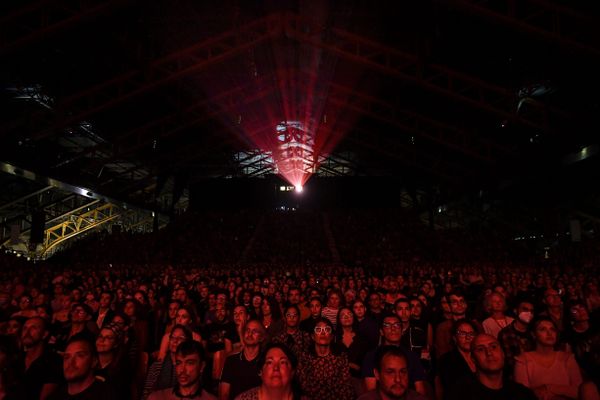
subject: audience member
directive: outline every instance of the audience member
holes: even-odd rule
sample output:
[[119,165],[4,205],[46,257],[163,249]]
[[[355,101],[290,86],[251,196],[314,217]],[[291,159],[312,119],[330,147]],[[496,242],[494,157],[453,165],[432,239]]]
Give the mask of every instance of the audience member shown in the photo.
[[377,351],[375,362],[374,375],[377,382],[376,389],[363,394],[357,400],[395,400],[399,399],[410,400],[427,400],[427,397],[420,394],[409,387],[408,366],[408,361],[404,352],[398,346],[382,346]]
[[182,342],[176,349],[175,362],[175,367],[177,382],[175,386],[153,392],[148,398],[150,400],[174,400],[183,398],[193,400],[216,400],[217,398],[206,391],[202,385],[202,372],[205,365],[205,360],[204,351],[201,344],[194,340]]
[[520,384],[504,378],[503,374],[504,368],[504,356],[501,345],[496,338],[487,334],[477,334],[471,344],[471,356],[476,367],[476,371],[475,375],[467,375],[453,386],[447,398],[450,400],[479,400],[483,399],[496,400],[535,400],[536,397],[532,391]]
[[579,386],[582,382],[582,377],[578,366],[572,353],[555,350],[558,340],[558,330],[552,319],[547,317],[541,317],[533,323],[533,333],[535,341],[535,350],[523,353],[516,357],[515,372],[515,381],[531,388],[539,399],[556,398],[566,397],[572,399],[577,399]]

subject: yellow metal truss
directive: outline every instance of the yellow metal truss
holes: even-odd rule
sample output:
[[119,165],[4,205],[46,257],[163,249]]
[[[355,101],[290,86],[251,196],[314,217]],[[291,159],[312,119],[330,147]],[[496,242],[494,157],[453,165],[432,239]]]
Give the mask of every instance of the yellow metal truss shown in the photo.
[[115,205],[109,203],[100,206],[94,209],[79,215],[70,215],[68,220],[49,228],[45,232],[45,237],[41,254],[42,257],[53,248],[62,242],[67,240],[84,232],[97,227],[122,215],[122,211]]

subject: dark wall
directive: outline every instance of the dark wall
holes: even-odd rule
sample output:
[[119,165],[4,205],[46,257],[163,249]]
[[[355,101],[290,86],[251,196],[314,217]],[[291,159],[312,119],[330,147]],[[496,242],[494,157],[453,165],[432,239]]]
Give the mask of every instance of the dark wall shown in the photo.
[[253,179],[249,178],[210,180],[199,183],[191,188],[191,208],[196,209],[222,209],[255,208],[295,207],[315,209],[347,207],[390,207],[399,206],[402,185],[399,179],[378,177],[350,177],[328,178],[312,177],[306,184],[302,193],[280,191],[279,186],[289,186],[289,183],[278,177],[270,177],[263,179]]

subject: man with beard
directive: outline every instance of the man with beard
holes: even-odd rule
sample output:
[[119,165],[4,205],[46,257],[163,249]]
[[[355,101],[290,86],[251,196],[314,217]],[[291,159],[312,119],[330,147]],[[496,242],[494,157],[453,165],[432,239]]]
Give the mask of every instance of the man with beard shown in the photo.
[[216,400],[216,397],[205,391],[201,384],[201,378],[205,363],[204,351],[201,344],[195,341],[187,341],[180,344],[177,348],[175,366],[177,379],[177,383],[175,387],[156,391],[149,396],[148,400],[172,400],[184,398],[190,400]]
[[23,391],[28,399],[45,399],[58,388],[58,387],[64,380],[61,364],[61,357],[47,348],[46,340],[49,334],[46,321],[40,317],[32,317],[26,321],[23,327],[21,335],[21,342],[24,352],[20,363],[20,367],[23,374]]
[[69,341],[63,354],[63,371],[66,383],[48,398],[55,400],[79,399],[94,400],[112,399],[117,397],[116,393],[111,385],[95,377],[94,371],[98,364],[98,359],[95,344],[84,335],[75,335]]
[[478,400],[482,399],[491,400],[535,400],[536,396],[531,390],[520,384],[514,382],[510,380],[504,379],[504,353],[501,345],[497,339],[487,334],[479,334],[473,340],[471,344],[471,357],[476,367],[476,374],[467,376],[456,383],[452,388],[448,396],[448,400]]
[[243,345],[242,351],[231,355],[227,357],[222,373],[219,385],[219,400],[225,400],[234,399],[241,393],[252,388],[260,385],[261,381],[258,371],[257,365],[261,346],[265,337],[265,328],[259,320],[251,320],[246,323],[243,329],[242,339]]
[[[431,391],[430,386],[426,381],[426,374],[420,361],[417,355],[404,347],[401,343],[401,322],[399,318],[396,314],[387,314],[383,319],[380,331],[382,338],[382,347],[387,345],[396,346],[404,353],[407,360],[407,367],[409,383],[414,386],[416,391],[425,396]],[[376,386],[377,380],[373,373],[377,366],[376,361],[377,350],[366,353],[361,370],[361,374],[364,379],[364,387],[368,390],[373,390]]]
[[377,382],[377,388],[364,394],[357,399],[359,400],[426,400],[426,397],[409,388],[408,362],[405,353],[397,346],[383,346],[378,349],[376,355],[376,366],[373,371]]

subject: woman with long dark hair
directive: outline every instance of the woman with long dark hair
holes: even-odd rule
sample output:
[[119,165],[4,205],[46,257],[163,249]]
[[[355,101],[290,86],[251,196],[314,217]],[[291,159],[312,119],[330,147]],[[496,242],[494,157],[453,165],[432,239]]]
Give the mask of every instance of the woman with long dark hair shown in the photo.
[[259,318],[264,327],[266,331],[266,337],[265,341],[268,342],[274,337],[280,334],[283,330],[284,324],[281,317],[281,311],[278,304],[274,299],[270,297],[265,297],[262,301]]
[[369,348],[367,341],[358,333],[358,324],[351,309],[347,307],[342,307],[339,311],[337,321],[337,329],[335,337],[335,342],[340,351],[347,355],[349,364],[349,371],[352,378],[352,382],[356,392],[358,393],[362,392],[361,366],[365,356]]
[[334,336],[333,325],[328,319],[320,317],[316,322],[313,334],[314,347],[301,358],[298,376],[304,393],[310,398],[322,400],[350,400],[355,398],[355,391],[352,384],[348,356],[344,353],[336,352],[332,346]]

